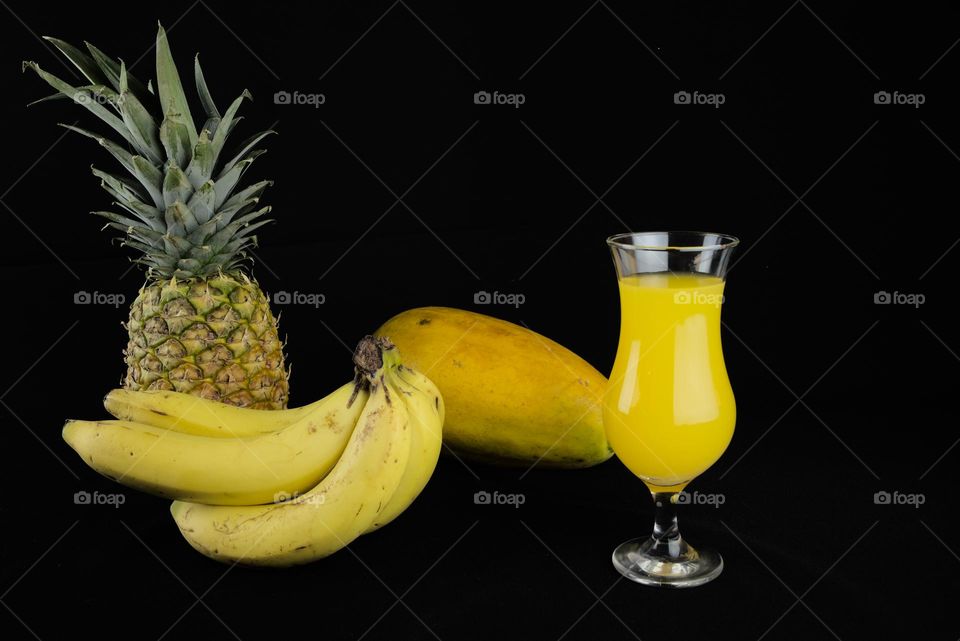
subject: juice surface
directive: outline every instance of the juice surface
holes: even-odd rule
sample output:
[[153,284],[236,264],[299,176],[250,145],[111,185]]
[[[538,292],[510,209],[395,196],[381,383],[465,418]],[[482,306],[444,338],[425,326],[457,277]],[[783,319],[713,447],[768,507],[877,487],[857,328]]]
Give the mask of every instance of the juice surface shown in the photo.
[[724,282],[720,278],[700,274],[684,273],[656,273],[630,276],[620,280],[621,332],[616,359],[604,400],[604,423],[609,441],[620,460],[654,491],[679,491],[688,482],[711,466],[721,455],[731,439],[735,422],[735,402],[724,365],[720,337],[720,314]]

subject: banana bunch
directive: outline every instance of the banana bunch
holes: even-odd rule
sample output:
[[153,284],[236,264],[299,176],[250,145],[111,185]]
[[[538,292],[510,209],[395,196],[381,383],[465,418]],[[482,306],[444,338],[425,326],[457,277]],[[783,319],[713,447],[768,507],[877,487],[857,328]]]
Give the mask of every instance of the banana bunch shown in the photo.
[[104,398],[104,406],[117,420],[66,422],[63,437],[90,467],[115,481],[174,501],[170,510],[183,536],[198,551],[221,562],[281,566],[310,562],[339,550],[360,535],[384,526],[405,510],[421,492],[433,473],[441,447],[444,404],[437,387],[424,375],[402,364],[398,350],[387,340],[368,336],[362,340],[354,355],[356,378],[321,400],[298,408],[272,411],[240,408],[176,392],[113,390]]

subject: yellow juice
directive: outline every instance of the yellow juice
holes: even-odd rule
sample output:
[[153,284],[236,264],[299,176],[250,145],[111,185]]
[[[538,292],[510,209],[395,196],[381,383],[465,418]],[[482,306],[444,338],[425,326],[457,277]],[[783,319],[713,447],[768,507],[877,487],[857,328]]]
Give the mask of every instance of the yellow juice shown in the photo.
[[735,402],[724,365],[720,336],[720,315],[724,282],[720,278],[694,273],[656,273],[630,276],[620,279],[621,331],[617,355],[604,400],[603,417],[608,440],[621,461],[654,491],[679,491],[692,479],[707,469],[722,455],[732,436],[735,422]]

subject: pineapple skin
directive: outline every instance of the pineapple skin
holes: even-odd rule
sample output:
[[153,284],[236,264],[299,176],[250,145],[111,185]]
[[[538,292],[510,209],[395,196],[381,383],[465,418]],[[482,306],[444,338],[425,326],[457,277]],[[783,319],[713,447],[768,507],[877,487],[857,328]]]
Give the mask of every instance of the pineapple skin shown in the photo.
[[129,337],[124,353],[127,366],[124,387],[134,390],[173,390],[242,407],[277,410],[286,408],[289,394],[288,375],[284,362],[283,345],[278,336],[277,323],[269,307],[269,301],[257,283],[240,274],[220,275],[211,278],[183,280],[172,279],[149,283],[142,288],[131,306],[127,329]]

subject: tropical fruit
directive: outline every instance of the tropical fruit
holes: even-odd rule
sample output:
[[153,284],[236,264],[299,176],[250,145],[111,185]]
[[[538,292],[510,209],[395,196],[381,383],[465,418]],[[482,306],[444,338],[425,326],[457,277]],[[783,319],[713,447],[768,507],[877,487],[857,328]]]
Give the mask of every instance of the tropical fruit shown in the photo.
[[399,347],[406,364],[435,380],[446,404],[444,442],[458,455],[502,465],[585,468],[604,461],[612,455],[602,425],[601,402],[606,379],[597,370],[565,347],[526,328],[493,317],[462,310],[440,307],[424,307],[403,312],[383,324],[375,333],[388,338]]
[[264,218],[271,208],[258,206],[261,194],[271,182],[266,179],[246,186],[240,178],[262,151],[254,147],[272,131],[259,132],[227,154],[226,141],[240,120],[236,112],[249,93],[245,91],[221,114],[211,96],[197,57],[194,67],[195,85],[206,117],[199,130],[190,109],[162,26],[156,38],[156,85],[141,83],[119,62],[88,43],[85,52],[59,39],[48,38],[90,83],[75,87],[42,69],[36,62],[23,62],[58,92],[53,97],[65,97],[93,113],[119,137],[115,142],[95,132],[70,125],[62,126],[97,141],[128,173],[121,175],[92,169],[119,210],[92,212],[106,220],[106,226],[121,232],[121,244],[139,252],[135,262],[147,267],[147,281],[130,307],[124,386],[134,390],[173,390],[244,407],[284,409],[288,398],[288,374],[274,316],[262,290],[246,271],[250,249],[257,243],[253,231],[270,221]]

